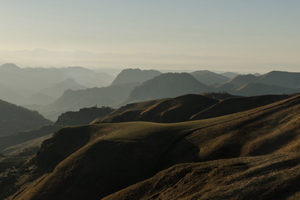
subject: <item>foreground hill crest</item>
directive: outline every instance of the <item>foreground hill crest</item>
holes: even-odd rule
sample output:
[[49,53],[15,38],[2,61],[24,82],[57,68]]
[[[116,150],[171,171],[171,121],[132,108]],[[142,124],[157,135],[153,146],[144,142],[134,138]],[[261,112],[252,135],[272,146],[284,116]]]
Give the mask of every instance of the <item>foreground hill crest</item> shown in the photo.
[[172,199],[197,197],[199,199],[258,199],[289,199],[299,197],[300,159],[299,153],[300,145],[299,139],[300,135],[300,95],[295,95],[283,100],[245,111],[208,119],[169,124],[144,122],[104,123],[75,127],[67,127],[60,130],[50,139],[45,141],[36,157],[29,164],[22,166],[32,169],[30,179],[26,179],[26,174],[20,177],[24,182],[14,184],[20,190],[10,197],[17,199],[100,199],[105,197],[109,199],[142,199],[159,198]]

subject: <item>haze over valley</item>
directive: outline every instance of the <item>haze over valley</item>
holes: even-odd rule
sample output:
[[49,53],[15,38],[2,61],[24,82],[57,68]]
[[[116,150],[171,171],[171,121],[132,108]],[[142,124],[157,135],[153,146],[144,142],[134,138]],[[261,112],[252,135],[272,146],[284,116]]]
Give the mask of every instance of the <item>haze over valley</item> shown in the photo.
[[115,200],[152,199],[170,200],[179,199],[253,200],[284,199],[289,200],[300,199],[300,83],[299,2],[291,0],[254,1],[182,1],[178,0],[146,1],[129,0],[99,1],[94,0],[50,1],[6,1],[0,8],[0,181],[0,200],[52,200],[111,199]]

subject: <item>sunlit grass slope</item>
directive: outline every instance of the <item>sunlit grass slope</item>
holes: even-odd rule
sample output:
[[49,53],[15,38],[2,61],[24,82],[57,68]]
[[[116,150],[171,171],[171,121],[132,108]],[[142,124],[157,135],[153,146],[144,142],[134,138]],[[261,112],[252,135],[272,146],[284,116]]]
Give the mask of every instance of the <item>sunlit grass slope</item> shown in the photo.
[[[233,191],[242,191],[241,187],[247,188],[247,181],[249,181],[249,191],[256,191],[259,195],[261,190],[252,179],[258,176],[250,171],[259,168],[263,169],[257,172],[261,178],[259,183],[271,184],[288,184],[281,188],[293,187],[297,180],[293,181],[292,176],[294,172],[296,178],[299,174],[292,167],[298,170],[299,164],[297,160],[300,144],[299,136],[300,114],[300,95],[285,100],[243,112],[208,119],[169,124],[145,122],[105,123],[74,127],[66,127],[57,132],[52,139],[46,140],[43,144],[41,150],[31,162],[32,170],[28,179],[20,184],[19,190],[12,198],[17,199],[99,199],[116,192],[121,191],[111,199],[123,198],[136,199],[143,195],[149,199],[158,197],[155,192],[160,190],[167,194],[162,198],[173,199],[172,188],[179,181],[186,181],[179,184],[174,197],[188,197],[192,199],[192,195],[200,195],[199,198],[208,199],[225,191],[228,187]],[[291,173],[287,182],[276,182],[286,173]],[[196,174],[188,179],[181,178],[190,171]],[[154,185],[157,181],[164,183],[163,180],[169,180],[164,187]],[[121,190],[134,184],[134,189],[129,189],[123,194]],[[190,191],[184,194],[186,183],[191,186]],[[247,199],[246,193],[241,193],[239,199]],[[294,195],[298,190],[293,189],[286,195]],[[273,197],[275,193],[271,192],[264,197]],[[278,175],[269,174],[271,170],[277,171]],[[154,177],[146,182],[138,183],[152,177]],[[235,195],[223,196],[229,199]],[[262,155],[268,155],[264,157],[251,158]],[[234,176],[228,179],[226,174]],[[263,168],[269,165],[274,168]],[[162,174],[155,176],[160,170]],[[285,154],[285,159],[279,156]],[[260,175],[265,172],[266,176]],[[283,171],[287,169],[292,171]]]

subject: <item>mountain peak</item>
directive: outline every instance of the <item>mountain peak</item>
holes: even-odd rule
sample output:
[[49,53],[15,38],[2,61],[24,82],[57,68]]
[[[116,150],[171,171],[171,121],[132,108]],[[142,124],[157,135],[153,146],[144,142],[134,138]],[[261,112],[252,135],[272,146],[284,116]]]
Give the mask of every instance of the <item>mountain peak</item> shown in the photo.
[[129,102],[143,101],[152,99],[156,99],[172,97],[178,96],[186,94],[197,94],[205,92],[212,92],[214,89],[200,82],[190,74],[186,73],[165,73],[167,74],[162,74],[151,79],[145,82],[141,85],[135,88],[131,93],[128,99]]
[[138,68],[133,69],[131,68],[127,69],[125,69],[120,72],[115,79],[111,85],[122,84],[120,83],[137,82],[144,82],[153,78],[161,74],[162,73],[156,70],[142,70]]
[[0,69],[8,70],[13,71],[21,69],[16,65],[13,63],[5,63],[7,64],[3,64],[1,67],[0,65]]
[[68,78],[64,80],[63,83],[66,83],[72,85],[79,85],[75,80],[71,78]]

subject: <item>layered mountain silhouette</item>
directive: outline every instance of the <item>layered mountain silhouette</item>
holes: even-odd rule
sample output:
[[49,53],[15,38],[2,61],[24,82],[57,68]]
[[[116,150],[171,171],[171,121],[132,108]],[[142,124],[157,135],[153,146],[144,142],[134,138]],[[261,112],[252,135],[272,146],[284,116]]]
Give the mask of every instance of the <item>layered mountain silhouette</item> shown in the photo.
[[300,92],[300,90],[283,86],[275,85],[271,85],[260,83],[248,83],[244,85],[235,89],[232,93],[244,96],[253,96],[257,95],[274,94],[288,94]]
[[105,118],[93,121],[94,123],[98,122],[105,123],[139,121],[160,122],[162,123],[181,122],[191,120],[212,118],[244,111],[248,110],[286,99],[291,97],[293,95],[270,95],[247,97],[235,97],[226,93],[203,93],[205,94],[194,95],[190,94],[181,96],[174,98],[162,99],[129,104],[121,107],[112,112]]
[[[300,80],[299,73],[273,71],[263,75],[242,75],[226,74],[233,79],[207,71],[198,71],[190,73],[161,73],[154,70],[127,69],[122,71],[109,86],[86,88],[102,81],[102,75],[91,70],[79,67],[74,67],[57,69],[31,68],[22,69],[13,64],[0,65],[0,89],[5,97],[19,96],[19,102],[30,101],[54,121],[58,117],[54,124],[36,112],[4,101],[0,101],[0,199],[32,200],[65,199],[217,199],[299,199],[300,167],[300,114]],[[51,96],[60,96],[59,92],[63,92],[61,96],[52,102]],[[20,80],[10,80],[14,76],[21,76]],[[42,81],[40,85],[33,85],[38,81]],[[106,106],[120,107],[115,109]]]
[[277,85],[272,85],[260,83],[247,83],[241,86],[236,86],[230,82],[226,82],[226,83],[220,85],[216,87],[216,90],[221,91],[225,91],[232,94],[236,95],[245,96],[266,95],[267,94],[290,94],[300,92],[299,88],[291,88],[283,86]]
[[39,91],[39,93],[42,93],[53,97],[56,98],[60,97],[65,91],[69,89],[71,90],[75,90],[86,89],[86,87],[81,85],[77,83],[74,79],[68,78],[61,82],[56,84],[54,84],[49,87]]
[[[114,80],[114,76],[104,73],[98,73],[88,69],[81,67],[53,68],[21,68],[12,63],[8,63],[0,66],[0,90],[2,91],[0,94],[0,98],[4,100],[22,105],[27,104],[32,104],[32,102],[25,102],[26,98],[30,100],[30,96],[39,93],[45,93],[41,90],[47,89],[45,94],[55,97],[64,92],[63,89],[83,89],[83,87],[101,87],[109,85]],[[80,88],[74,88],[74,84],[70,84],[69,79],[72,79],[82,87]],[[6,88],[10,90],[12,94],[10,96],[8,92],[4,92],[2,88]],[[66,87],[67,83],[70,87]],[[16,95],[12,95],[15,93]]]
[[220,74],[222,75],[229,78],[230,79],[231,79],[237,76],[238,74],[239,73],[229,72],[225,72]]
[[25,102],[31,105],[24,105],[28,108],[33,107],[40,107],[40,106],[49,104],[56,100],[56,98],[43,93],[38,93],[34,94],[26,98]]
[[5,86],[0,84],[0,99],[10,102],[13,102],[19,104],[23,103],[25,98],[17,92],[16,92],[12,89],[9,88]]
[[2,71],[13,72],[15,72],[21,70],[21,68],[20,68],[16,65],[12,63],[7,63],[2,65],[1,64],[0,68]]
[[40,127],[40,126],[53,124],[54,123],[49,120],[45,119],[43,116],[38,113],[16,105],[0,100],[0,135],[8,135],[12,134],[17,133],[20,131],[29,130],[31,129]]
[[[130,93],[136,86],[140,84],[139,82],[133,82],[129,83],[115,85],[99,88],[90,88],[82,90],[75,90],[77,91],[69,90],[65,91],[63,95],[53,102],[47,105],[40,108],[39,111],[46,116],[47,116],[55,121],[60,114],[69,111],[76,111],[83,107],[100,106],[98,107],[105,106],[110,106],[118,102],[126,99]],[[55,110],[55,112],[51,117],[51,115]],[[47,113],[51,113],[48,116]]]
[[76,112],[74,110],[73,112],[71,111],[64,113],[58,117],[57,122],[56,120],[55,125],[61,125],[76,126],[81,125],[88,124],[95,120],[96,119],[101,119],[105,117],[112,112],[115,110],[109,107],[103,107],[99,108],[95,107],[90,107],[92,108],[83,108]]
[[2,173],[0,198],[27,199],[99,199],[103,198],[110,199],[229,199],[299,199],[300,156],[299,127],[300,95],[295,95],[286,99],[245,111],[213,118],[171,124],[143,122],[109,123],[99,123],[83,126],[63,128],[42,144],[42,148],[34,158],[10,170],[10,175]]
[[230,80],[231,79],[227,77],[222,75],[223,74],[218,74],[207,70],[203,70],[201,71],[197,71],[190,73],[193,76],[199,81],[207,85],[216,84],[220,84],[226,82]]
[[161,72],[160,72],[156,70],[141,70],[137,68],[138,69],[125,69],[120,72],[112,83],[111,85],[123,84],[125,83],[136,82],[140,82],[142,83],[155,77],[161,75]]
[[75,126],[88,124],[96,119],[100,119],[105,117],[114,110],[109,107],[103,107],[99,108],[95,107],[90,108],[83,108],[76,112],[72,112],[70,111],[62,114],[54,124],[55,125],[46,125],[36,128],[29,130],[25,129],[15,134],[0,137],[0,152],[7,156],[17,156],[24,155],[28,156],[33,155],[39,150],[41,145],[44,140],[51,138],[56,131],[66,126]]
[[270,72],[260,76],[255,76],[250,74],[248,75],[239,75],[229,81],[231,83],[232,83],[237,86],[241,86],[248,83],[260,83],[272,85],[278,85],[286,87],[295,88],[297,88],[300,84],[300,73],[292,72],[276,71],[272,71]]
[[197,94],[205,92],[210,92],[214,91],[214,88],[208,86],[200,82],[195,78],[191,75],[187,73],[166,73],[159,76],[154,77],[154,78],[145,82],[141,85],[135,88],[130,94],[126,102],[136,102],[149,100],[156,99],[174,97],[181,95],[188,94]]
[[277,71],[273,71],[263,75],[257,76],[251,74],[245,75],[239,75],[230,80],[215,87],[219,91],[225,91],[232,94],[236,95],[247,96],[264,95],[269,94],[287,94],[300,92],[299,87],[300,81],[300,73],[285,72]]

